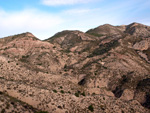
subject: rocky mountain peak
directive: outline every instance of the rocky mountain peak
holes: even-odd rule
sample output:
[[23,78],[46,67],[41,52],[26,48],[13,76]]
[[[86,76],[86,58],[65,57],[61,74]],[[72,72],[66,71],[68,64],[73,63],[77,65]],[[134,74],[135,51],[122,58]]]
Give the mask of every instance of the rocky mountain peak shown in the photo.
[[147,26],[139,23],[133,22],[135,23],[130,24],[126,27],[126,31],[125,32],[130,34],[131,35],[138,37],[149,37],[150,35],[150,26]]
[[35,37],[32,33],[28,32],[25,32],[24,35],[30,37]]
[[12,36],[12,39],[30,39],[30,38],[34,40],[38,40],[38,38],[36,38],[33,34],[29,32],[24,32],[26,33],[23,33]]
[[132,23],[128,25],[131,26],[137,26],[142,25],[142,24],[135,22]]
[[1,43],[5,44],[10,42],[14,40],[25,40],[23,39],[27,40],[30,39],[28,40],[32,39],[30,40],[39,40],[39,39],[35,37],[32,33],[28,32],[26,32],[24,33],[18,34],[6,37],[0,39],[0,43]]
[[115,26],[109,24],[105,24],[100,26],[99,26],[93,29],[88,30],[86,33],[99,37],[103,36],[104,35],[109,36],[113,36],[120,37],[122,34],[123,33],[122,28],[119,28]]
[[98,26],[100,27],[113,27],[113,25],[109,24],[104,24],[102,25]]

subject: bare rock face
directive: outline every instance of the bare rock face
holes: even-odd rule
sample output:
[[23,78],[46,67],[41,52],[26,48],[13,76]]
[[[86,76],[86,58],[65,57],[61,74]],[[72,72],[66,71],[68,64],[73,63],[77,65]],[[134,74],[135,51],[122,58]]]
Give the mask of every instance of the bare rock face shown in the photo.
[[144,79],[140,81],[139,82],[136,89],[135,95],[135,99],[136,99],[144,106],[148,108],[150,108],[150,78],[146,78],[148,79]]
[[121,97],[121,99],[126,100],[128,101],[133,99],[134,97],[134,91],[127,89],[125,89]]
[[144,37],[148,38],[150,35],[150,27],[148,26],[146,26],[142,24],[136,23],[131,23],[133,24],[128,25],[125,32],[126,32],[132,35],[139,37]]
[[137,43],[133,45],[133,48],[136,50],[141,50],[139,51],[147,50],[149,48],[149,44],[148,41],[144,40],[143,40],[139,42],[137,42]]
[[0,95],[2,103],[0,106],[0,112],[16,112],[16,105],[19,112],[27,111],[25,112],[38,112],[43,111],[61,113],[75,112],[88,113],[86,112],[105,113],[115,112],[122,113],[143,113],[150,113],[150,87],[149,89],[150,83],[150,43],[150,27],[148,26],[137,23],[133,23],[129,25],[114,26],[107,24],[98,27],[87,31],[86,33],[79,31],[63,31],[46,40],[42,41],[29,32],[7,37],[0,39]]

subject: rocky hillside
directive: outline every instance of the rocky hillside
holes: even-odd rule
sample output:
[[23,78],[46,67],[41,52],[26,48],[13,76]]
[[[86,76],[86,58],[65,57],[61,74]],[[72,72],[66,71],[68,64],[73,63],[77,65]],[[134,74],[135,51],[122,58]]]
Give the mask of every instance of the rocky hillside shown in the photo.
[[86,33],[79,31],[68,31],[68,30],[60,32],[51,37],[46,40],[42,41],[29,32],[0,39],[0,95],[2,103],[0,106],[0,111],[4,113],[15,112],[22,112],[22,110],[29,112],[39,112],[70,113],[74,112],[85,113],[89,112],[102,113],[109,112],[117,113],[133,113],[137,112],[142,113],[150,113],[150,44],[150,27],[139,23],[133,23],[129,25],[113,26],[108,24],[102,25],[96,28],[88,30]]

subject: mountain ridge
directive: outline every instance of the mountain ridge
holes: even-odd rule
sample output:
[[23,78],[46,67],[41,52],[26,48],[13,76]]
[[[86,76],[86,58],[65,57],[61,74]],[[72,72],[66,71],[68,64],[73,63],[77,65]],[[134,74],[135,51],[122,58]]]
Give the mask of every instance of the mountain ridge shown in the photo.
[[[91,30],[93,30],[100,27],[117,27],[115,28],[120,27],[120,28],[127,27],[133,27],[142,26],[148,28],[150,27],[150,26],[142,24],[135,22],[132,23],[128,25],[119,25],[121,26],[117,25],[105,24],[99,26],[86,31],[87,32],[83,32],[79,30],[64,30],[59,32],[55,34],[49,38],[42,40],[45,41],[51,38],[52,38],[61,33],[67,32],[65,33],[69,32],[73,32],[71,33],[76,32],[86,33],[89,32]],[[10,36],[0,38],[0,39],[4,39],[4,38],[16,36],[21,35],[25,35],[33,37],[36,37],[30,32],[25,32],[23,33],[22,33]],[[129,33],[125,31],[127,29],[125,29],[124,32]],[[37,39],[39,40],[38,37]]]

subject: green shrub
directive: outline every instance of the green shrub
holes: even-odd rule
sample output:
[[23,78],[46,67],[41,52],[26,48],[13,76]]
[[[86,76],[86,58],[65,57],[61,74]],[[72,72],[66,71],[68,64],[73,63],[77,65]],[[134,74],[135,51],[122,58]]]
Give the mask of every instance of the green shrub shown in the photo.
[[98,37],[105,36],[103,34],[91,33],[88,34]]
[[72,92],[68,91],[69,94],[72,94],[70,93]]
[[42,63],[38,63],[37,65],[42,65]]
[[4,93],[0,91],[0,95]]
[[84,92],[80,94],[83,96],[85,96],[85,92]]
[[21,57],[23,58],[28,58],[30,56],[28,55],[24,56]]
[[104,105],[100,105],[100,108],[103,110],[107,109],[106,108],[106,106]]
[[63,90],[59,91],[63,94],[64,94],[64,91]]
[[91,105],[87,108],[92,112],[94,111],[94,109],[92,105]]
[[68,67],[67,66],[65,63],[64,68],[64,69]]
[[57,90],[53,90],[54,93],[57,93]]
[[5,109],[2,109],[1,113],[5,113]]
[[92,93],[93,96],[97,94],[93,93]]
[[75,95],[77,97],[79,97],[79,93],[76,92]]

